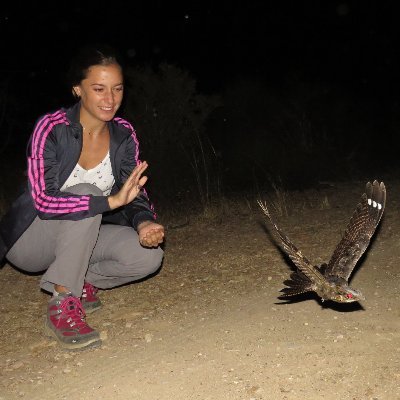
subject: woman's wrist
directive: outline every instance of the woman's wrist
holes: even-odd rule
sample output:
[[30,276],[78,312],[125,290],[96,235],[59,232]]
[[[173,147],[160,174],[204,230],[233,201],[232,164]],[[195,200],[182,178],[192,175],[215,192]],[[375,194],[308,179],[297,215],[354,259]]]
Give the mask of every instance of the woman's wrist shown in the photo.
[[119,207],[120,206],[117,201],[114,195],[110,195],[112,196],[108,196],[108,203],[111,210],[113,210]]

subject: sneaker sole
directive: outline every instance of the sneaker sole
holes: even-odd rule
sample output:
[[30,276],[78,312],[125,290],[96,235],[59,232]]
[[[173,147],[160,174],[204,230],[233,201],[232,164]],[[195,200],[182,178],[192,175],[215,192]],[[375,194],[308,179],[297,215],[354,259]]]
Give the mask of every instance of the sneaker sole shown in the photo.
[[95,348],[101,346],[102,342],[100,338],[94,338],[86,342],[82,343],[66,343],[59,339],[53,330],[49,327],[47,323],[47,319],[46,318],[45,325],[45,335],[51,338],[56,340],[60,345],[63,348],[67,350],[83,350],[91,348]]

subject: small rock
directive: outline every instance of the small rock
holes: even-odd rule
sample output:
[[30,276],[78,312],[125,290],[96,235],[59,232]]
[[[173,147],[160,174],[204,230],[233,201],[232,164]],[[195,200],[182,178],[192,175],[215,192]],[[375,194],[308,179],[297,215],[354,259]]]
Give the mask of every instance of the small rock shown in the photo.
[[20,368],[25,364],[21,361],[19,361],[15,362],[12,366],[12,369],[15,370]]

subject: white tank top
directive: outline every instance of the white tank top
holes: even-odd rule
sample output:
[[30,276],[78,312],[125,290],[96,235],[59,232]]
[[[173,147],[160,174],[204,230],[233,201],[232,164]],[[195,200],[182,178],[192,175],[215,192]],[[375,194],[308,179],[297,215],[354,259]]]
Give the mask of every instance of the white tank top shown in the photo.
[[105,158],[95,167],[91,169],[87,170],[83,168],[79,164],[77,164],[67,180],[62,187],[60,191],[68,191],[69,187],[76,185],[80,183],[89,183],[96,186],[103,192],[104,196],[108,196],[115,181],[112,170],[109,151]]

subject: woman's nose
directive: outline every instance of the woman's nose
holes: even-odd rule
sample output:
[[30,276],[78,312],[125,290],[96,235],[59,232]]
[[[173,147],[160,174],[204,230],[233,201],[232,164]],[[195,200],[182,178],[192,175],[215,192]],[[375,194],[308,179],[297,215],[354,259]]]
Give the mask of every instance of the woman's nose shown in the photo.
[[113,103],[114,101],[114,94],[112,90],[108,91],[106,91],[104,97],[105,101],[109,103]]

